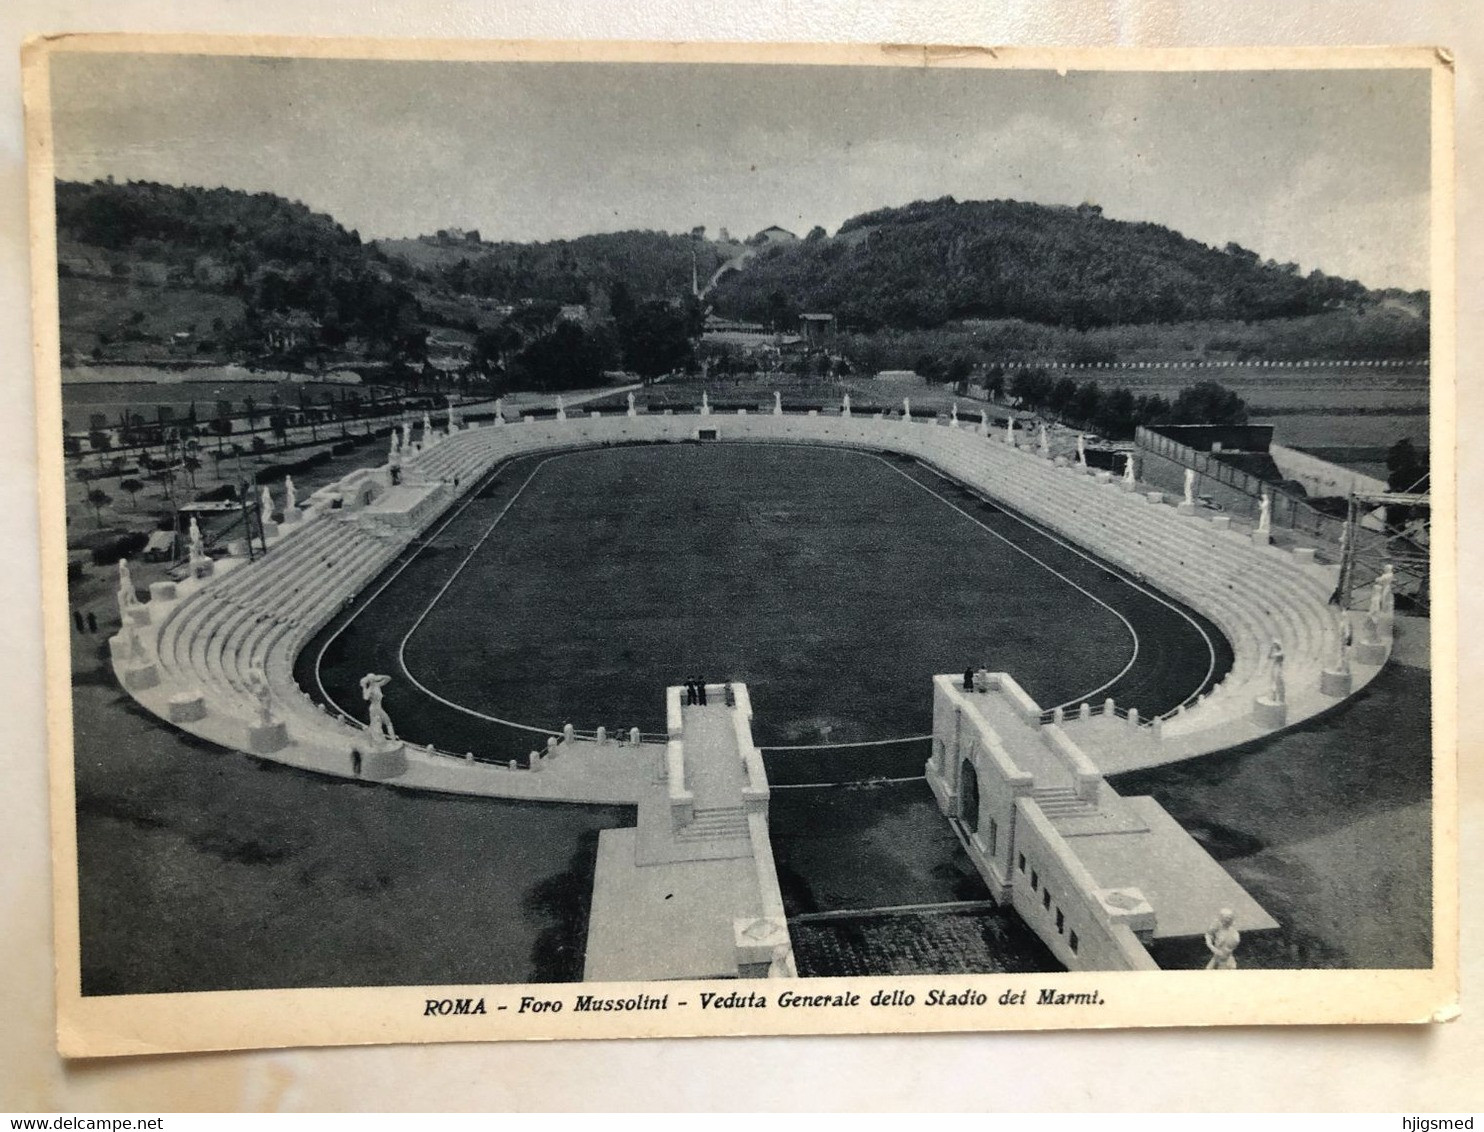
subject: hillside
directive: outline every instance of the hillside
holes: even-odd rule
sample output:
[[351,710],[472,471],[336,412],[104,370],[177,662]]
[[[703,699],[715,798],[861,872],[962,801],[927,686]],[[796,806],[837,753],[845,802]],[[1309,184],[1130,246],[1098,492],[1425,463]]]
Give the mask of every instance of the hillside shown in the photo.
[[1234,244],[1215,250],[1160,225],[1107,220],[1094,205],[1074,209],[1008,201],[961,202],[947,198],[867,213],[847,221],[834,237],[818,237],[758,251],[745,270],[724,276],[711,296],[718,311],[733,318],[778,322],[804,310],[834,312],[843,324],[860,330],[932,328],[963,319],[1013,319],[1077,329],[1197,320],[1262,320],[1303,316],[1380,300],[1358,283],[1268,262]]
[[676,297],[690,292],[693,260],[701,284],[724,262],[742,249],[692,236],[645,230],[632,230],[537,243],[482,242],[476,233],[455,233],[377,242],[377,249],[408,264],[418,282],[439,294],[472,296],[507,304],[529,299],[603,307],[620,283],[635,300]]
[[326,357],[415,360],[421,349],[422,314],[402,269],[327,216],[272,194],[154,184],[58,181],[56,191],[63,356],[117,360],[270,359],[293,362]]

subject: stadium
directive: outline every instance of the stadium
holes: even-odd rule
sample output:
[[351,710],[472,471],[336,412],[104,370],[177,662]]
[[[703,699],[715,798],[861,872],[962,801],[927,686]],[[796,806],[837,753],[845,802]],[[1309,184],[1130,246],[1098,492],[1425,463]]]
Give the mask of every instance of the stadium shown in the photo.
[[[116,678],[145,711],[194,737],[275,765],[407,790],[619,812],[623,820],[599,833],[580,915],[583,954],[567,972],[591,981],[927,971],[946,954],[963,969],[1118,970],[1202,965],[1221,922],[1247,936],[1242,954],[1299,966],[1279,908],[1223,868],[1220,831],[1194,835],[1154,797],[1128,791],[1164,768],[1217,762],[1343,710],[1388,664],[1395,622],[1390,577],[1357,587],[1352,610],[1332,605],[1346,561],[1333,547],[1198,504],[1145,479],[1131,458],[1123,473],[1090,467],[1080,444],[948,414],[832,406],[656,409],[629,404],[487,416],[403,423],[383,464],[359,469],[304,499],[264,499],[257,531],[215,560],[194,553],[187,578],[150,584],[147,602],[120,580],[121,632],[109,642]],[[892,846],[850,840],[850,813],[867,791],[924,790],[938,814],[929,832],[920,805],[899,823]],[[867,917],[817,905],[805,890],[824,873],[877,877]],[[801,812],[845,830],[823,865],[793,836]],[[970,863],[946,880],[938,864],[892,868],[904,844]]]

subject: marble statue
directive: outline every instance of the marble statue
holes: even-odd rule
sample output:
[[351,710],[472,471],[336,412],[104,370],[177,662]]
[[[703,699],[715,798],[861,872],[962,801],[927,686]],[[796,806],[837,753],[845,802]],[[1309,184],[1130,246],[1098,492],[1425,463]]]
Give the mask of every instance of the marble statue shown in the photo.
[[1369,607],[1369,612],[1372,616],[1381,617],[1391,615],[1394,611],[1394,583],[1395,579],[1394,566],[1390,563],[1386,563],[1381,574],[1372,585]]
[[128,563],[126,559],[121,558],[118,563],[118,601],[121,617],[126,615],[128,610],[138,606],[139,602]]
[[1234,970],[1238,966],[1233,955],[1240,942],[1240,935],[1234,926],[1235,915],[1231,909],[1223,907],[1204,938],[1211,957],[1206,966],[1205,970]]
[[494,409],[495,415],[495,424],[501,424],[505,423],[503,404],[503,397],[497,397],[495,403]]
[[1369,645],[1378,645],[1382,644],[1378,619],[1376,615],[1368,613],[1365,618],[1364,624],[1365,630],[1365,643]]
[[397,743],[397,737],[392,723],[383,706],[383,687],[391,681],[390,675],[368,674],[359,681],[363,696],[368,704],[368,726],[373,742],[378,745]]
[[194,569],[204,558],[204,541],[196,518],[193,514],[190,519],[188,538],[189,560]]
[[1135,472],[1134,453],[1131,451],[1125,454],[1125,459],[1123,471],[1123,482],[1129,485],[1134,485],[1136,482]]
[[1050,448],[1048,431],[1045,423],[1043,421],[1039,427],[1039,434],[1038,441],[1040,454],[1044,457],[1049,457],[1050,453]]
[[981,409],[978,431],[980,436],[988,436],[989,428],[987,414],[986,410]]
[[1271,670],[1270,679],[1270,688],[1268,698],[1273,704],[1284,704],[1286,700],[1286,692],[1284,676],[1284,650],[1280,640],[1274,639],[1268,651],[1268,658]]
[[1258,533],[1269,533],[1271,529],[1271,510],[1272,506],[1270,493],[1265,491],[1261,494],[1259,508],[1259,519],[1257,529]]
[[389,455],[388,464],[399,464],[400,451],[398,431],[394,428],[391,433],[389,445]]
[[1196,477],[1194,469],[1187,468],[1184,473],[1183,498],[1184,503],[1188,506],[1194,506],[1195,501],[1194,496]]
[[424,411],[422,418],[422,440],[425,447],[430,443],[433,435],[432,423],[428,412]]
[[959,423],[957,402],[956,401],[952,403],[951,412],[951,423],[952,427],[957,428]]
[[1007,417],[1005,425],[1005,437],[1006,443],[1012,447],[1015,447],[1015,437],[1014,422],[1013,418]]
[[903,421],[910,423],[911,417],[910,399],[904,397],[903,402]]
[[297,504],[296,491],[292,476],[286,476],[284,484],[284,511],[286,515],[291,512],[297,510]]
[[450,394],[447,398],[447,419],[446,421],[447,431],[450,435],[457,430],[457,422],[455,410],[455,404],[453,396]]
[[633,392],[629,392],[627,396],[627,414],[630,418],[636,416],[635,399]]
[[710,415],[711,409],[707,392],[703,390],[701,406],[700,409],[701,415]]
[[556,398],[556,420],[567,420],[564,400],[560,392]]
[[263,670],[255,670],[251,675],[248,682],[248,689],[257,703],[258,715],[258,726],[264,728],[271,727],[276,721],[273,709],[272,689]]
[[774,391],[774,402],[773,411],[774,415],[782,415],[781,394],[779,391]]
[[851,417],[851,400],[850,396],[847,392],[843,397],[842,402],[842,416],[847,417]]
[[1084,435],[1079,433],[1076,439],[1076,454],[1078,466],[1084,469],[1087,469],[1086,448],[1086,441]]
[[1349,619],[1342,611],[1338,616],[1339,623],[1338,632],[1338,647],[1335,671],[1346,674],[1350,673],[1350,663],[1349,652],[1353,639],[1353,630]]
[[265,522],[271,521],[274,510],[274,502],[269,485],[264,484],[261,490],[260,497],[261,520]]

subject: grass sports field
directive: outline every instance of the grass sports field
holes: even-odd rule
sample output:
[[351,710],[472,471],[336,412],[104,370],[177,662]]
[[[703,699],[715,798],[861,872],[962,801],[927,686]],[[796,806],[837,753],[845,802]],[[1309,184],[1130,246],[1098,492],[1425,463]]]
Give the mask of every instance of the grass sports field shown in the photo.
[[[1147,714],[1171,708],[1223,673],[1230,660],[1224,640],[1204,622],[1109,572],[1079,552],[917,465],[860,452],[782,445],[683,445],[611,448],[518,460],[505,466],[304,652],[298,674],[303,685],[356,715],[363,709],[355,684],[367,670],[393,674],[386,702],[400,733],[415,741],[501,760],[523,755],[545,739],[510,726],[663,730],[663,688],[691,677],[745,681],[753,694],[755,738],[763,748],[875,742],[925,735],[931,727],[930,675],[980,663],[1011,672],[1043,706],[1111,695]],[[892,744],[829,755],[794,750],[770,756],[770,775],[781,781],[839,776],[843,757],[856,777],[919,771],[924,753],[919,744]]]

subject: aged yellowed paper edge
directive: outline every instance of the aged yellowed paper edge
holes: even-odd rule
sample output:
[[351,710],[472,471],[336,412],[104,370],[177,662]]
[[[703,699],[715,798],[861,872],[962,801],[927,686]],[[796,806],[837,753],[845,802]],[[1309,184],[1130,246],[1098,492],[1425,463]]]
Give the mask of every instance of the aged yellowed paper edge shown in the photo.
[[[27,44],[24,75],[31,201],[34,342],[37,377],[43,611],[46,629],[47,717],[51,776],[59,1050],[68,1057],[297,1045],[611,1037],[892,1032],[1212,1025],[1321,1024],[1443,1021],[1456,1014],[1458,961],[1457,636],[1453,67],[1446,53],[1426,48],[1066,49],[538,42],[500,42],[91,35],[54,37]],[[1414,971],[1237,971],[1215,981],[1201,972],[809,979],[810,994],[906,992],[920,1001],[928,988],[972,986],[994,998],[1004,991],[1050,987],[1075,994],[1097,991],[1104,1005],[957,1012],[891,1005],[855,1008],[580,1016],[571,1010],[575,986],[396,987],[81,997],[80,986],[75,808],[69,680],[62,454],[54,442],[61,424],[49,60],[57,51],[134,52],[399,59],[670,62],[1137,70],[1428,67],[1432,74],[1432,366],[1433,542],[1433,968]],[[423,1017],[427,998],[472,996],[490,1003],[485,1017]],[[605,984],[605,995],[720,989],[714,984]],[[564,1011],[516,1015],[525,995],[567,1003]]]

